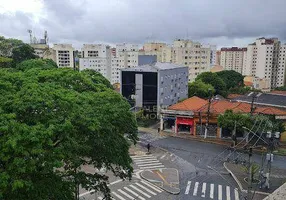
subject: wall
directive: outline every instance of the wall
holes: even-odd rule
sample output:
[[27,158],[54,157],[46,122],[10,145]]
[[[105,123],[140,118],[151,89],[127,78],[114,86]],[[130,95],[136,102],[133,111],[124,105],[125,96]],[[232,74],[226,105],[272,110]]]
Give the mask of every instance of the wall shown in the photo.
[[184,99],[188,97],[188,68],[186,67],[180,67],[182,68],[177,68],[165,70],[160,70],[158,74],[158,100],[157,104],[159,105],[158,108],[159,110],[159,107],[172,105],[176,103],[181,99]]

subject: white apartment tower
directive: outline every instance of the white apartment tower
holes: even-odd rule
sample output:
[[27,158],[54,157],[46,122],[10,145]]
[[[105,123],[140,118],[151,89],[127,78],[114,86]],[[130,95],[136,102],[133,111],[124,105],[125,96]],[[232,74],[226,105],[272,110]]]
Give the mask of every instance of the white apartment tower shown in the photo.
[[81,50],[83,59],[84,58],[89,57],[93,57],[93,58],[97,57],[101,58],[105,58],[111,55],[109,51],[111,51],[110,48],[110,46],[103,44],[84,44]]
[[74,68],[74,49],[71,44],[54,44],[53,48],[55,55],[55,61],[59,68],[60,67],[65,67]]
[[237,72],[242,74],[244,63],[246,60],[247,48],[243,48],[234,47],[230,48],[221,48],[220,59],[220,65],[226,70],[233,70]]
[[114,48],[110,48],[110,46],[102,44],[84,44],[83,48],[81,49],[83,58],[80,58],[80,70],[88,69],[92,69],[99,72],[106,78],[111,82],[111,84],[119,83],[120,79],[120,70],[126,68],[130,68],[138,66],[138,45],[130,44],[120,44],[116,45],[116,49]]
[[270,82],[272,88],[281,87],[279,86],[284,86],[285,72],[285,45],[281,45],[277,38],[272,38],[268,39],[264,38],[258,38],[253,44],[248,45],[247,50],[246,64],[243,68],[242,75],[249,75],[263,79],[268,79]]
[[80,70],[88,69],[92,69],[98,72],[99,72],[106,78],[110,81],[111,79],[111,50],[110,46],[102,44],[84,44],[81,50],[83,58],[80,58],[79,61]]
[[194,81],[195,79],[200,73],[210,71],[211,66],[210,61],[211,60],[210,55],[211,49],[208,47],[204,47],[198,42],[194,42],[190,40],[181,40],[179,39],[174,41],[172,52],[172,57],[171,62],[180,65],[188,66],[189,68],[189,81]]

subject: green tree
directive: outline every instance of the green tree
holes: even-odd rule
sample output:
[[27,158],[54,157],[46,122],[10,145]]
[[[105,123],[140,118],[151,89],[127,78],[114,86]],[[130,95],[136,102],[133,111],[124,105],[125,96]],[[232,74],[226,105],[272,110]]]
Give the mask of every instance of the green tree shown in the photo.
[[216,72],[216,73],[224,82],[226,86],[226,89],[241,87],[245,86],[244,85],[244,77],[239,73],[233,70],[223,70],[225,71]]
[[37,58],[37,56],[36,56],[33,48],[29,45],[24,43],[20,40],[9,38],[10,39],[6,39],[2,36],[0,36],[0,56],[13,59],[12,63],[8,66],[11,67],[16,67],[16,65],[25,60]]
[[227,96],[226,84],[224,82],[216,73],[208,72],[203,72],[197,76],[195,80],[200,80],[205,83],[213,86],[215,90],[215,94],[219,94],[223,96]]
[[31,60],[26,60],[18,64],[16,68],[20,70],[27,70],[35,68],[46,69],[58,68],[55,62],[53,60],[49,59],[29,59]]
[[235,142],[236,142],[236,133],[239,132],[243,132],[244,130],[243,126],[244,127],[250,128],[252,124],[251,121],[250,114],[234,113],[233,110],[226,110],[225,113],[218,116],[218,125],[222,128],[228,129],[232,134],[232,137]]
[[99,169],[103,167],[121,178],[130,178],[132,173],[131,159],[129,155],[129,144],[124,136],[125,135],[135,143],[137,139],[137,128],[135,119],[126,100],[120,95],[102,83],[103,76],[98,82],[95,77],[70,69],[54,68],[34,68],[29,66],[34,64],[38,65],[39,60],[33,60],[25,64],[29,67],[23,71],[11,71],[7,69],[0,69],[0,182],[0,198],[5,200],[30,199],[50,200],[55,199],[66,200],[75,199],[77,184],[85,188],[104,192],[109,199],[108,176],[96,173],[92,174],[82,171],[81,167],[87,164]]
[[11,59],[12,58],[15,65],[25,60],[34,59],[38,57],[35,54],[34,50],[30,45],[26,44],[22,44],[13,48],[12,53]]
[[0,55],[0,68],[6,68],[11,67],[13,59],[5,57],[1,57]]
[[197,96],[201,98],[209,98],[210,94],[214,94],[215,91],[213,86],[211,84],[207,84],[201,81],[202,80],[198,80],[191,83],[188,83],[188,97]]

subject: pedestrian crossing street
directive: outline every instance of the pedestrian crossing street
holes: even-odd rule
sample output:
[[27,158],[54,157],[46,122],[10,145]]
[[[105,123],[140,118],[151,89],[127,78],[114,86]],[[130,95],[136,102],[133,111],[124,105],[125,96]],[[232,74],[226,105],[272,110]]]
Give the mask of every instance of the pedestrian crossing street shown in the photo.
[[[160,193],[164,191],[163,190],[156,186],[146,181],[142,180],[140,181],[124,187],[115,191],[112,191],[111,193],[112,199],[117,200],[145,200],[155,196]],[[97,197],[98,200],[103,200],[103,197]]]
[[138,167],[139,169],[144,170],[151,169],[149,170],[164,168],[166,167],[154,156],[152,155],[137,155],[135,156],[131,156],[131,157],[133,161]]
[[233,189],[230,188],[230,186],[217,185],[210,183],[206,183],[204,182],[202,183],[194,181],[188,181],[187,184],[185,191],[185,195],[190,195],[208,199],[221,200],[240,200],[239,193],[237,188]]

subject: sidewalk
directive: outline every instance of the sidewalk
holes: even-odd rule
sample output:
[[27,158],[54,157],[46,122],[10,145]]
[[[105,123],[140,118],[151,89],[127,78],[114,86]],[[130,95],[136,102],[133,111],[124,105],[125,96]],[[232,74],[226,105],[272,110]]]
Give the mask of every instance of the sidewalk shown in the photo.
[[[252,188],[254,189],[251,191],[255,191],[255,193],[264,195],[268,195],[274,191],[282,185],[286,180],[286,170],[284,170],[276,168],[272,168],[272,172],[270,178],[270,182],[271,188],[269,189],[260,189],[259,186],[261,185],[253,183]],[[246,193],[248,188],[248,184],[245,180],[246,177],[248,177],[247,173],[244,169],[243,171],[243,166],[241,165],[230,163],[224,163],[224,166],[226,169],[233,177],[239,186],[239,187],[241,191]]]

